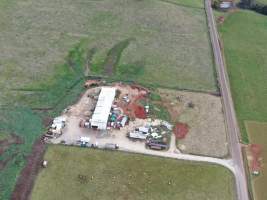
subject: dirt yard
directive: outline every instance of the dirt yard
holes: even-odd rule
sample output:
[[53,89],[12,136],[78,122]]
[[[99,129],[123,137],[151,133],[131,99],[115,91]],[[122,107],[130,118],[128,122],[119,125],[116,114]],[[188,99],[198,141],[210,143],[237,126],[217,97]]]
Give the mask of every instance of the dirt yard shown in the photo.
[[170,113],[171,117],[173,123],[178,122],[184,123],[188,125],[189,129],[188,133],[184,139],[177,140],[177,146],[182,152],[187,153],[193,154],[210,156],[217,157],[225,157],[228,153],[228,147],[226,130],[222,108],[221,99],[213,95],[201,93],[179,91],[160,89],[158,91],[162,99],[163,105],[167,108]]
[[[49,140],[51,143],[58,144],[63,142],[68,145],[75,145],[81,137],[89,137],[92,144],[96,144],[100,147],[102,147],[107,143],[113,143],[119,145],[120,149],[144,151],[148,150],[145,146],[145,141],[135,141],[129,140],[126,136],[128,132],[133,131],[138,127],[142,127],[147,125],[156,126],[160,124],[161,120],[143,119],[139,119],[135,114],[135,108],[140,98],[145,98],[147,92],[145,89],[141,88],[131,85],[114,84],[113,86],[117,88],[120,92],[119,96],[115,101],[120,108],[131,118],[129,124],[119,129],[114,129],[112,128],[108,130],[102,131],[79,127],[80,120],[89,119],[96,104],[97,100],[95,98],[100,91],[100,87],[91,88],[86,91],[77,104],[68,107],[63,115],[67,117],[66,125],[63,129],[63,133],[60,137]],[[129,97],[130,101],[129,103],[124,102],[122,99],[126,94]]]
[[[171,116],[171,122],[173,125],[178,124],[185,126],[187,130],[185,135],[181,138],[177,137],[176,141],[178,149],[184,153],[217,157],[224,157],[228,155],[227,136],[225,127],[221,101],[219,97],[209,94],[177,91],[173,90],[159,89],[155,92],[161,96],[161,99],[151,102],[147,98],[148,91],[145,89],[123,84],[116,83],[112,85],[120,91],[115,102],[131,119],[129,125],[123,127],[119,130],[113,128],[103,131],[97,131],[87,128],[79,128],[80,120],[89,119],[94,109],[100,89],[100,87],[91,88],[87,90],[78,103],[72,106],[68,107],[64,115],[67,116],[67,125],[63,130],[63,134],[58,138],[50,140],[54,143],[76,144],[80,137],[90,137],[90,143],[103,146],[107,143],[116,143],[122,148],[134,150],[145,150],[144,142],[137,141],[135,142],[129,140],[126,136],[127,133],[134,130],[138,127],[148,125],[152,123],[159,124],[159,120],[152,121],[151,119],[138,119],[135,114],[135,109],[139,104],[139,100],[149,103],[157,104],[166,108]],[[122,98],[126,96],[131,100],[126,103]]]

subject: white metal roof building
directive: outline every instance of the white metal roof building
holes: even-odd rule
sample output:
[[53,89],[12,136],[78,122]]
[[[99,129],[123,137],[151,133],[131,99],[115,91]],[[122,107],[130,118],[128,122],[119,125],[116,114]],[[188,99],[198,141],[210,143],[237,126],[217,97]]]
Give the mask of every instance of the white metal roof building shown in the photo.
[[91,119],[91,127],[95,129],[104,130],[107,128],[107,124],[112,104],[115,97],[116,92],[116,88],[110,87],[102,87],[98,99],[94,112]]

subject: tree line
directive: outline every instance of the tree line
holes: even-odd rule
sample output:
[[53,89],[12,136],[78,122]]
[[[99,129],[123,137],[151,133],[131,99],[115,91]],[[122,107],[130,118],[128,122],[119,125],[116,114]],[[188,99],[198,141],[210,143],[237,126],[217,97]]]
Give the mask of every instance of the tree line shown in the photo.
[[238,5],[240,8],[249,9],[253,10],[261,14],[267,15],[267,5],[260,3],[256,2],[256,0],[241,0],[241,1]]

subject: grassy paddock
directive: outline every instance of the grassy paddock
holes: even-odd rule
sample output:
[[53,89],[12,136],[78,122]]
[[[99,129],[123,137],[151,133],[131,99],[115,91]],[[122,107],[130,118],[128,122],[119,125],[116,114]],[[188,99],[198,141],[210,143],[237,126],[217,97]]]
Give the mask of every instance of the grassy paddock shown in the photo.
[[[0,67],[0,85],[5,86],[7,94],[10,88],[14,89],[28,87],[29,83],[35,85],[40,80],[54,79],[60,69],[59,64],[64,62],[64,58],[71,47],[82,39],[87,40],[87,48],[95,50],[91,56],[91,74],[97,74],[106,73],[107,65],[111,65],[115,75],[121,79],[138,81],[143,84],[149,85],[209,91],[217,90],[214,74],[211,49],[210,47],[205,14],[202,0],[148,0],[144,1],[132,0],[114,0],[94,1],[80,0],[76,1],[64,0],[55,1],[51,0],[31,0],[29,1],[5,1],[0,4],[0,37],[4,39],[0,41],[1,60]],[[131,76],[134,72],[138,75]]]
[[266,55],[267,49],[267,41],[266,16],[261,15],[250,11],[240,10],[228,15],[224,23],[218,27],[224,44],[224,49],[228,71],[234,103],[242,133],[243,140],[248,143],[248,139],[244,124],[244,120],[259,121],[266,122],[267,116],[267,106],[266,102],[267,96],[267,84],[266,86],[267,78],[267,59]]
[[265,192],[267,183],[267,169],[265,165],[266,165],[267,159],[267,123],[262,123],[250,121],[248,121],[245,123],[249,138],[251,144],[260,144],[262,147],[262,159],[263,157],[262,165],[262,169],[260,175],[252,178],[252,182],[254,199],[257,200],[266,200],[267,198],[267,193]]
[[186,200],[205,200],[209,199],[224,200],[230,200],[234,199],[234,181],[231,173],[224,168],[218,166],[212,165],[179,161],[174,159],[169,159],[118,152],[84,149],[77,147],[70,147],[55,145],[51,145],[48,149],[45,155],[45,159],[48,160],[48,167],[40,172],[31,196],[31,200],[47,199],[45,200],[64,199],[74,199],[78,200],[83,199],[99,199],[104,200],[109,199],[123,200],[121,199],[138,200],[144,199],[165,200],[177,199]]

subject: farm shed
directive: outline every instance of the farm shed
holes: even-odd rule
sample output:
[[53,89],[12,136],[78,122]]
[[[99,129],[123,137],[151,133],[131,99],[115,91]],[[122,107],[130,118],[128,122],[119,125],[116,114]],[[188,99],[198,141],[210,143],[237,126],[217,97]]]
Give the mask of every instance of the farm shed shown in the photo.
[[110,87],[102,87],[101,90],[94,112],[91,119],[91,128],[100,130],[104,130],[107,128],[107,124],[111,108],[114,98],[115,98],[116,88]]

